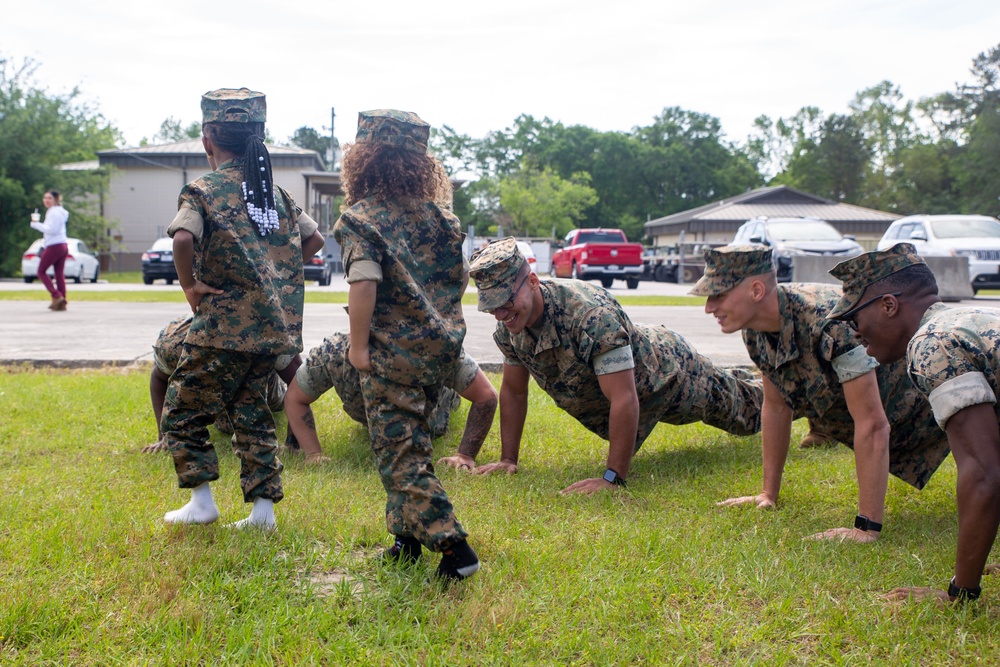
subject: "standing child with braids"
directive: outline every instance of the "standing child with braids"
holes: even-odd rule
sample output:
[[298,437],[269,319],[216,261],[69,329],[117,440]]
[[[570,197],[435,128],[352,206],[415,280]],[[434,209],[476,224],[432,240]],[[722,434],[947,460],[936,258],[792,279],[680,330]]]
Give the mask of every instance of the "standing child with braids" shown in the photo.
[[387,561],[413,562],[421,557],[422,545],[443,554],[436,575],[451,580],[468,578],[480,568],[478,559],[433,468],[431,434],[427,418],[436,403],[441,384],[461,358],[466,328],[460,302],[468,278],[462,250],[463,236],[458,219],[437,202],[447,200],[448,178],[437,160],[426,152],[430,126],[413,113],[391,110],[361,112],[355,143],[346,147],[341,172],[347,208],[335,225],[335,237],[341,243],[349,288],[350,346],[347,359],[359,371],[372,448],[387,496],[386,521],[395,543],[384,553]]
[[254,504],[249,517],[232,525],[236,527],[276,528],[273,505],[283,497],[273,418],[266,404],[266,383],[278,356],[300,352],[303,299],[303,258],[312,256],[324,244],[315,222],[298,208],[287,192],[273,184],[269,154],[263,142],[266,107],[264,95],[244,88],[215,90],[202,96],[203,143],[212,172],[182,188],[177,213],[167,232],[174,240],[174,258],[179,281],[194,315],[167,390],[161,428],[174,461],[180,487],[193,489],[190,503],[164,516],[166,523],[212,523],[220,517],[208,483],[219,478],[218,460],[206,428],[225,409],[235,430],[235,447],[241,460],[241,484],[245,502]]

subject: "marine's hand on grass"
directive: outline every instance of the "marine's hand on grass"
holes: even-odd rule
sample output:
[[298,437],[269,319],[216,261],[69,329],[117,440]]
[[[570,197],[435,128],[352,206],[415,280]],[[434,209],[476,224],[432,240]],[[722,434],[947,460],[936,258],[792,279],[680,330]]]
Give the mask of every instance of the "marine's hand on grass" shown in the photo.
[[485,464],[477,467],[473,470],[473,474],[482,475],[487,475],[496,472],[505,472],[508,474],[515,474],[518,470],[517,464],[507,461],[501,461],[493,463]]
[[767,493],[762,493],[754,496],[748,496],[736,497],[717,502],[717,506],[736,506],[752,504],[761,509],[775,507],[775,502]]
[[951,604],[952,601],[946,591],[937,589],[930,587],[900,587],[893,590],[880,596],[881,599],[889,602],[898,603],[905,602],[910,600],[917,601],[928,599],[935,599],[942,604]]
[[560,491],[560,494],[581,493],[589,495],[601,491],[612,490],[620,487],[607,481],[602,478],[590,478],[579,481]]
[[154,443],[148,445],[142,448],[141,451],[143,453],[155,453],[167,451],[167,446],[164,439],[161,439]]
[[445,457],[438,460],[438,465],[450,467],[456,470],[463,470],[473,472],[476,468],[475,462],[472,458],[462,454],[456,454],[455,456]]
[[842,542],[847,541],[861,543],[872,543],[878,540],[880,533],[875,531],[863,531],[857,528],[837,527],[802,538],[808,540],[825,540],[838,541]]

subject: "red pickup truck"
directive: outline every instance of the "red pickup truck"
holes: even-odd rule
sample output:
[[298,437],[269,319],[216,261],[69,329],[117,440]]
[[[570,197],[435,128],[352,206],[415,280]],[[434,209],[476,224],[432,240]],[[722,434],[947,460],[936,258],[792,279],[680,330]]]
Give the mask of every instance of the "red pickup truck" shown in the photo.
[[582,280],[599,279],[605,288],[611,288],[614,278],[625,279],[629,289],[637,289],[643,270],[643,246],[639,243],[629,243],[623,231],[616,229],[591,228],[574,230],[569,233],[551,259],[551,273],[556,277],[571,277]]

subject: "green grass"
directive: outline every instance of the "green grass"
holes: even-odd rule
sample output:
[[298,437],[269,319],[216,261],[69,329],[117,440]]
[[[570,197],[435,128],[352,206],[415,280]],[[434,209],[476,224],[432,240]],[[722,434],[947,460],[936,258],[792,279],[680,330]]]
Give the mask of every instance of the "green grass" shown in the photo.
[[101,279],[105,280],[109,283],[116,284],[137,284],[142,283],[142,275],[141,271],[128,271],[122,272],[110,271],[100,275]]
[[[179,287],[174,290],[168,291],[157,290],[145,291],[89,291],[70,288],[72,301],[131,302],[177,302],[184,303],[184,297]],[[643,306],[703,306],[706,298],[700,297],[670,296],[615,296],[622,305]],[[320,303],[347,304],[347,292],[313,291],[307,288],[305,298],[306,303]],[[29,291],[0,290],[0,300],[25,301],[48,301],[51,297],[42,289]],[[476,294],[470,293],[463,296],[463,305],[474,306],[478,303]]]
[[[884,537],[874,545],[803,542],[802,536],[852,521],[857,499],[849,450],[792,450],[777,511],[717,508],[715,500],[759,490],[759,437],[737,438],[701,425],[659,426],[635,459],[627,491],[587,497],[558,495],[559,488],[602,472],[607,444],[582,428],[533,385],[518,475],[486,477],[438,470],[484,567],[471,581],[447,587],[428,581],[438,557],[409,570],[377,567],[371,559],[385,543],[384,492],[373,468],[365,430],[344,417],[332,391],[314,405],[322,441],[333,462],[316,469],[291,456],[285,462],[285,499],[276,507],[280,530],[271,536],[228,531],[220,525],[247,515],[238,487],[238,464],[223,436],[215,435],[223,477],[212,486],[223,517],[218,526],[167,527],[161,515],[186,503],[168,457],[136,452],[156,435],[148,399],[148,370],[44,371],[0,369],[0,466],[4,472],[4,501],[0,506],[0,665],[340,665],[801,665],[943,665],[1000,663],[1000,587],[988,579],[982,600],[955,610],[921,602],[891,607],[876,595],[897,585],[946,585],[952,570],[956,530],[953,465],[950,458],[922,493],[891,479]],[[463,404],[448,435],[436,442],[437,456],[454,452],[467,408]],[[498,458],[499,434],[495,428],[479,458],[484,463]],[[793,438],[804,435],[805,422],[796,423]]]

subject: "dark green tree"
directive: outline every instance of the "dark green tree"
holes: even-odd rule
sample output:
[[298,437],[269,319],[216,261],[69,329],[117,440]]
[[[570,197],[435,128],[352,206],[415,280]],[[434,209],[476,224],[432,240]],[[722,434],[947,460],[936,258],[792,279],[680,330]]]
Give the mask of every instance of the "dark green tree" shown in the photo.
[[964,212],[994,215],[1000,214],[1000,45],[980,54],[974,59],[972,69],[975,81],[971,84],[960,87],[957,96],[962,102],[966,144],[958,157],[955,171],[964,205]]
[[825,119],[814,136],[800,136],[786,170],[774,180],[813,194],[847,203],[857,203],[862,195],[862,187],[871,156],[871,150],[866,141],[860,122],[852,115],[832,114]]
[[313,128],[306,126],[302,126],[296,130],[289,139],[289,143],[299,148],[312,150],[318,153],[325,168],[329,169],[331,166],[328,159],[330,153],[331,145],[330,136],[321,134]]
[[64,204],[71,214],[68,232],[99,248],[106,246],[110,224],[98,215],[96,203],[107,187],[108,173],[99,171],[69,171],[60,169],[58,165],[96,159],[96,151],[115,147],[122,142],[121,135],[98,111],[82,101],[78,90],[57,94],[48,91],[34,79],[39,65],[30,59],[19,62],[0,56],[0,275],[16,275],[20,269],[20,255],[39,234],[28,225],[31,210],[42,207],[42,194],[49,189],[58,189],[64,194]]
[[170,116],[161,123],[160,129],[157,134],[153,136],[151,143],[156,144],[171,143],[187,141],[193,139],[199,139],[202,135],[201,122],[193,121],[185,126],[178,120]]

